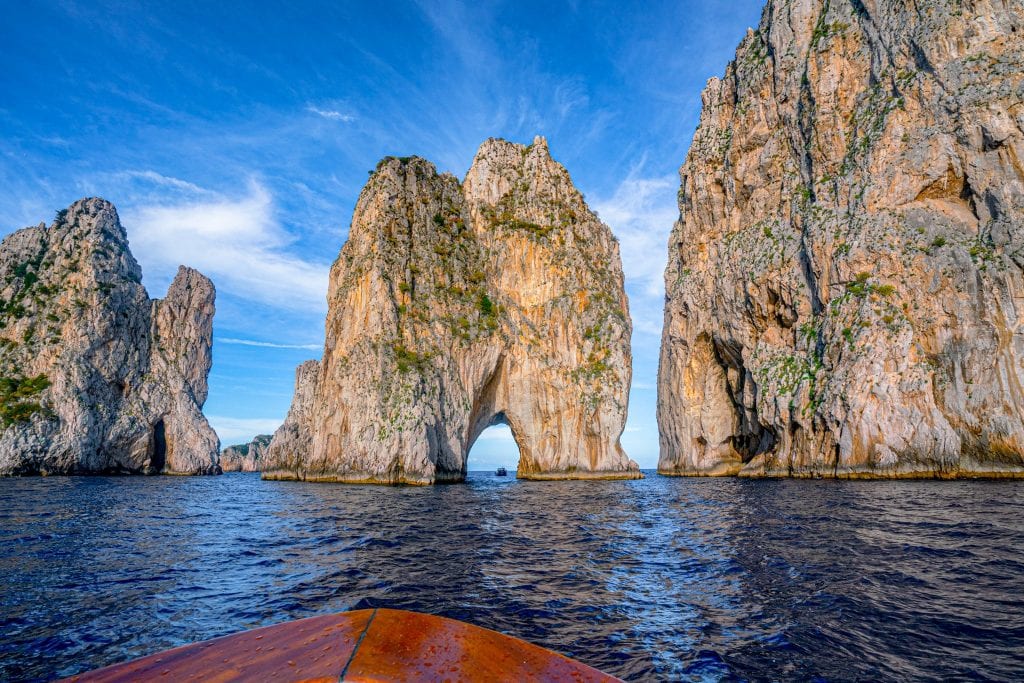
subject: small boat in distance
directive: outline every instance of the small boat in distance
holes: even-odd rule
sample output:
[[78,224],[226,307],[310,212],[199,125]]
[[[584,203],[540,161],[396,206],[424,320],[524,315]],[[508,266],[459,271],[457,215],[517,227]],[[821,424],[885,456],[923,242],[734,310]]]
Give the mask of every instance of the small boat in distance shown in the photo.
[[496,471],[495,475],[501,477],[507,476],[507,472],[506,468],[502,467],[499,467]]

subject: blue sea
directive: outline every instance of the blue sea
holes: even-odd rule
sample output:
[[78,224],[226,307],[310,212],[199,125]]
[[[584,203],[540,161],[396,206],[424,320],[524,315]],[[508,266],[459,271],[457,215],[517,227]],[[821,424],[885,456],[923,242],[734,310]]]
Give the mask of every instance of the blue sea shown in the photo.
[[648,478],[623,482],[526,482],[478,471],[466,483],[414,489],[262,481],[257,475],[231,474],[218,477],[57,478],[0,479],[0,681],[47,680],[245,629],[354,608],[393,607],[447,616],[500,631],[558,651],[627,680],[1021,680],[1024,676],[1024,481],[816,481]]

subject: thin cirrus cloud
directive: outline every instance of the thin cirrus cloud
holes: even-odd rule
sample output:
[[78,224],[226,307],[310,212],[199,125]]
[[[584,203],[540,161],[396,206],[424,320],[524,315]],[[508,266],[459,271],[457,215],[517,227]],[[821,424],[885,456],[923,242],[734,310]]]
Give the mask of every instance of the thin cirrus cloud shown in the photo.
[[322,109],[310,104],[306,109],[307,112],[313,113],[327,119],[348,123],[355,120],[354,116],[332,109]]
[[321,350],[324,344],[287,344],[226,337],[219,337],[215,340],[220,343],[257,347],[264,348],[298,350]]
[[128,180],[126,181],[139,180],[146,181],[162,187],[199,195],[212,195],[213,193],[190,182],[161,174],[151,170],[144,170],[140,171],[127,171],[110,176],[112,180]]
[[271,195],[254,180],[249,186],[247,195],[237,199],[186,199],[176,204],[140,206],[126,212],[133,251],[146,271],[171,272],[181,263],[187,263],[213,279],[220,291],[282,309],[319,313],[325,309],[329,264],[312,262],[290,253],[288,249],[294,238],[275,220]]

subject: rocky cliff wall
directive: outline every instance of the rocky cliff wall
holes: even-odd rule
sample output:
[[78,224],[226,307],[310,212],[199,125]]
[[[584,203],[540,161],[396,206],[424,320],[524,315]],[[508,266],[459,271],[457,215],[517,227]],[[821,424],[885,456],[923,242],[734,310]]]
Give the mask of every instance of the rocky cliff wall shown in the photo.
[[219,441],[200,411],[207,395],[207,376],[210,368],[215,289],[210,281],[196,271],[181,267],[164,300],[150,300],[141,282],[141,270],[129,250],[126,234],[111,203],[98,199],[82,199],[59,213],[53,225],[26,228],[7,236],[0,245],[0,474],[157,473],[195,474],[216,472]]
[[464,479],[468,452],[483,429],[493,424],[507,422],[520,449],[520,478],[638,478],[638,466],[627,458],[618,441],[625,423],[631,369],[629,351],[630,325],[618,247],[609,229],[589,210],[564,168],[551,159],[545,140],[538,138],[530,147],[492,139],[482,145],[463,184],[418,157],[383,159],[357,202],[349,237],[331,271],[324,360],[299,369],[293,409],[271,444],[264,477],[332,481],[423,484]]
[[222,472],[260,472],[273,435],[257,435],[251,442],[229,446],[221,452],[219,462]]
[[748,32],[723,78],[708,81],[701,121],[681,174],[680,215],[670,241],[664,334],[659,377],[660,471],[669,474],[721,474],[815,476],[1020,476],[1024,470],[1024,336],[1024,6],[1019,2],[940,0],[924,3],[847,0],[768,1],[758,30]]

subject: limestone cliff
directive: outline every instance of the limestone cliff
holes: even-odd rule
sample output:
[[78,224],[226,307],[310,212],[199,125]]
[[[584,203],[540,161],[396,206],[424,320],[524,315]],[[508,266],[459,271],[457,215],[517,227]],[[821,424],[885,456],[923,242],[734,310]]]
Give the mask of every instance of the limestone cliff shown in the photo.
[[199,474],[216,472],[219,441],[200,411],[207,394],[215,291],[211,282],[196,271],[181,267],[164,300],[150,300],[141,282],[141,270],[129,250],[126,234],[112,205],[100,199],[82,199],[59,213],[53,225],[25,228],[6,237],[0,247],[0,474],[155,473]]
[[222,451],[220,455],[220,467],[223,472],[260,472],[272,435],[257,435],[251,442],[230,446]]
[[295,390],[291,407],[283,423],[274,434],[265,456],[262,471],[264,477],[295,478],[303,469],[305,460],[312,452],[314,400],[319,377],[320,363],[314,359],[300,364],[296,370]]
[[662,473],[818,476],[1018,476],[1024,473],[1024,336],[1024,222],[1024,5],[1018,2],[941,0],[925,3],[842,0],[769,1],[758,30],[747,33],[723,79],[708,82],[701,121],[681,174],[680,219],[672,232],[666,277],[667,299],[659,382]]
[[463,184],[418,157],[383,159],[358,199],[348,239],[331,271],[324,360],[300,369],[293,409],[272,442],[264,477],[314,480],[423,484],[464,479],[468,451],[488,425],[507,422],[520,449],[520,478],[616,478],[641,476],[618,442],[625,423],[631,369],[629,351],[630,326],[617,241],[588,208],[563,167],[552,160],[543,137],[528,147],[492,139],[482,145]]

